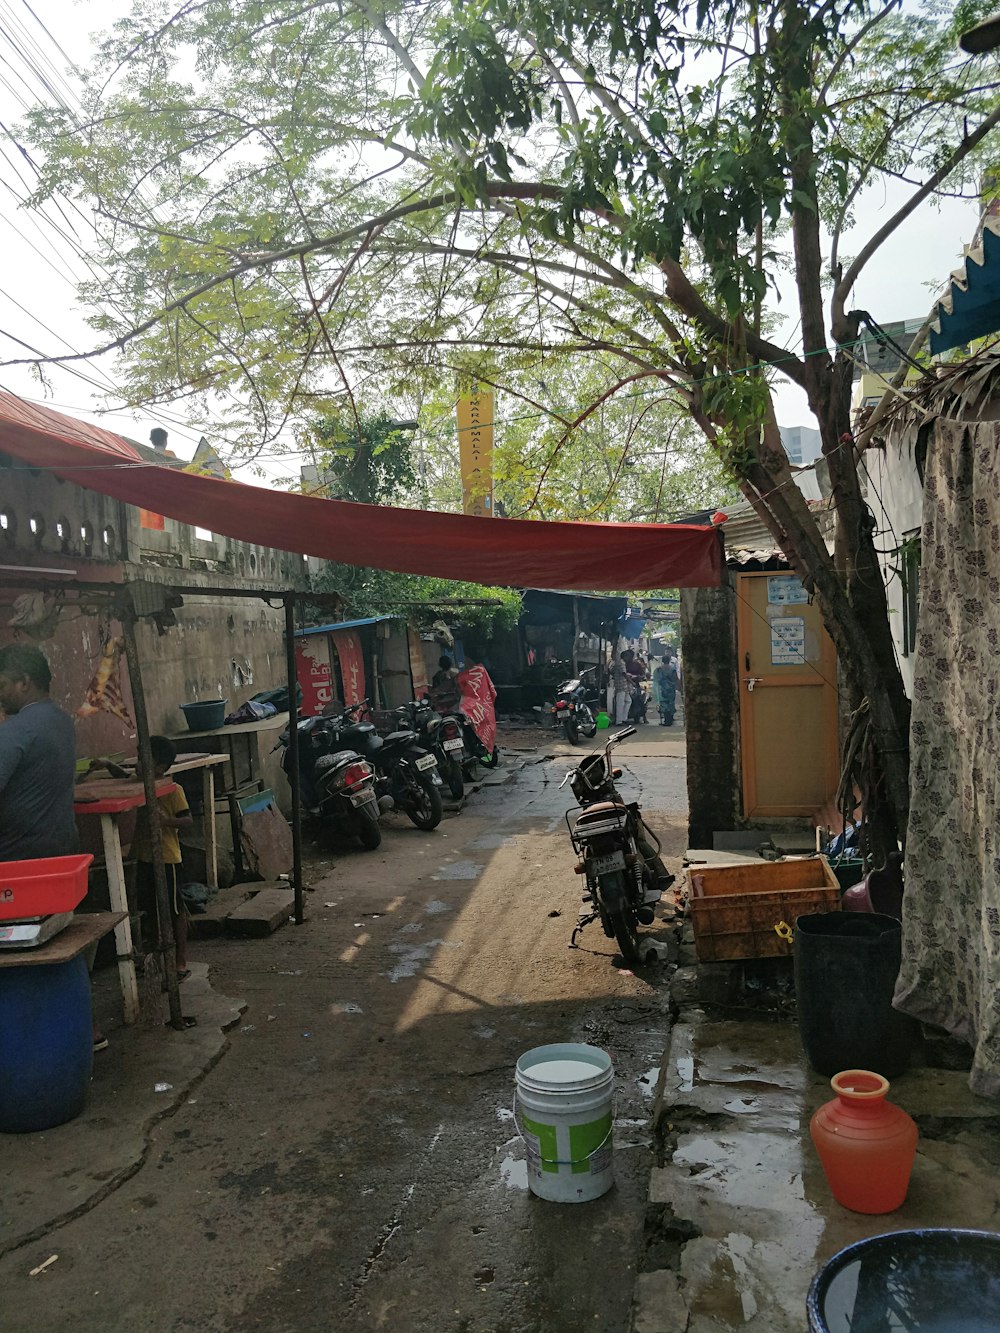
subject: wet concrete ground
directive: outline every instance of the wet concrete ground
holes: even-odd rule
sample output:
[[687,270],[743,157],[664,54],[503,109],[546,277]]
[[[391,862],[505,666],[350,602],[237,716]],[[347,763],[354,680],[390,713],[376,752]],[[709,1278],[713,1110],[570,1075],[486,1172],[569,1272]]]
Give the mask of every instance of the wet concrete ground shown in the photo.
[[[899,1211],[878,1217],[853,1213],[833,1200],[807,1130],[812,1113],[832,1096],[828,1081],[808,1069],[794,1022],[707,1022],[705,1014],[694,1011],[673,1030],[657,1117],[669,1160],[652,1172],[648,1270],[638,1281],[634,1333],[712,1333],[741,1328],[750,1333],[801,1333],[806,1327],[805,1301],[810,1282],[826,1260],[853,1241],[891,1231],[923,1227],[1000,1228],[1000,1119],[993,1104],[971,1094],[965,1073],[916,1066],[892,1082],[889,1097],[916,1119],[921,1135],[907,1199]],[[954,1333],[967,1326],[958,1320]]]
[[[512,786],[486,788],[431,835],[395,820],[377,853],[345,852],[314,867],[307,924],[259,941],[213,940],[194,943],[191,956],[210,964],[214,986],[248,1003],[224,1056],[153,1131],[142,1168],[92,1209],[0,1260],[0,1330],[113,1333],[328,1329],[348,1333],[385,1329],[463,1333],[619,1333],[627,1327],[652,1163],[648,1117],[668,1029],[665,968],[635,974],[613,967],[614,944],[592,925],[575,951],[567,947],[581,897],[562,818],[568,802],[558,786],[568,764],[563,757],[527,767]],[[524,1049],[555,1040],[589,1041],[612,1052],[616,1067],[616,1187],[600,1201],[580,1206],[545,1204],[527,1193],[522,1146],[512,1123],[513,1064]],[[643,789],[644,806],[675,857],[685,845],[683,746],[645,740],[625,761],[624,791]],[[132,1108],[122,1101],[107,1109],[109,1134],[128,1124]],[[53,1253],[59,1260],[33,1279],[28,1272]],[[47,1137],[69,1145],[72,1123]]]

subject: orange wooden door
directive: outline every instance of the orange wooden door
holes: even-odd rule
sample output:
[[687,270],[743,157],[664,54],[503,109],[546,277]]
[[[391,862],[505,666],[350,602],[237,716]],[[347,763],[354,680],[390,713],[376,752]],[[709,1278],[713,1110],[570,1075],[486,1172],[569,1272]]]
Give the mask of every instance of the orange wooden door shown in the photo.
[[839,779],[838,712],[835,648],[822,624],[817,606],[809,604],[801,584],[793,574],[737,574],[742,787],[745,816],[793,817],[811,816],[835,794]]

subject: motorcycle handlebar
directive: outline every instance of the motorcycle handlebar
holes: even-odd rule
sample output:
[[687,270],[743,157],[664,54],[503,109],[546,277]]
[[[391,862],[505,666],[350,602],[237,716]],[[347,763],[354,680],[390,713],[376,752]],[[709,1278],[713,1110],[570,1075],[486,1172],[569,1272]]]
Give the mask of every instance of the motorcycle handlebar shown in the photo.
[[619,743],[632,736],[637,734],[637,727],[630,727],[610,738],[609,745]]

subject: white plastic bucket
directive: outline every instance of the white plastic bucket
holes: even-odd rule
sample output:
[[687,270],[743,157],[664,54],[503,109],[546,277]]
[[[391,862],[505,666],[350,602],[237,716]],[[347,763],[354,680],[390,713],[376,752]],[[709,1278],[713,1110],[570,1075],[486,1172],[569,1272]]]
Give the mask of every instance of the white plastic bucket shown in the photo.
[[601,1049],[584,1044],[564,1043],[537,1047],[523,1054],[516,1063],[516,1101],[521,1113],[518,1127],[527,1150],[529,1188],[538,1197],[554,1202],[585,1202],[602,1196],[613,1184],[612,1104],[613,1068],[610,1056]]

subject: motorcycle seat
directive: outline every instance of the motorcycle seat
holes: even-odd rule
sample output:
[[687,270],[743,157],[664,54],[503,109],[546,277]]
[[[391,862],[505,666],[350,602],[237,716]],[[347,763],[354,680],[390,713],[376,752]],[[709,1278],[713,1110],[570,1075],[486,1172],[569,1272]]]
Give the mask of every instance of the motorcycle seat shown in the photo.
[[408,743],[415,739],[415,733],[411,730],[397,730],[386,735],[382,738],[385,744],[395,744]]
[[627,813],[628,808],[623,802],[605,801],[595,803],[586,807],[576,819],[576,826],[590,822],[596,822],[606,818],[609,813],[617,813],[623,815]]

